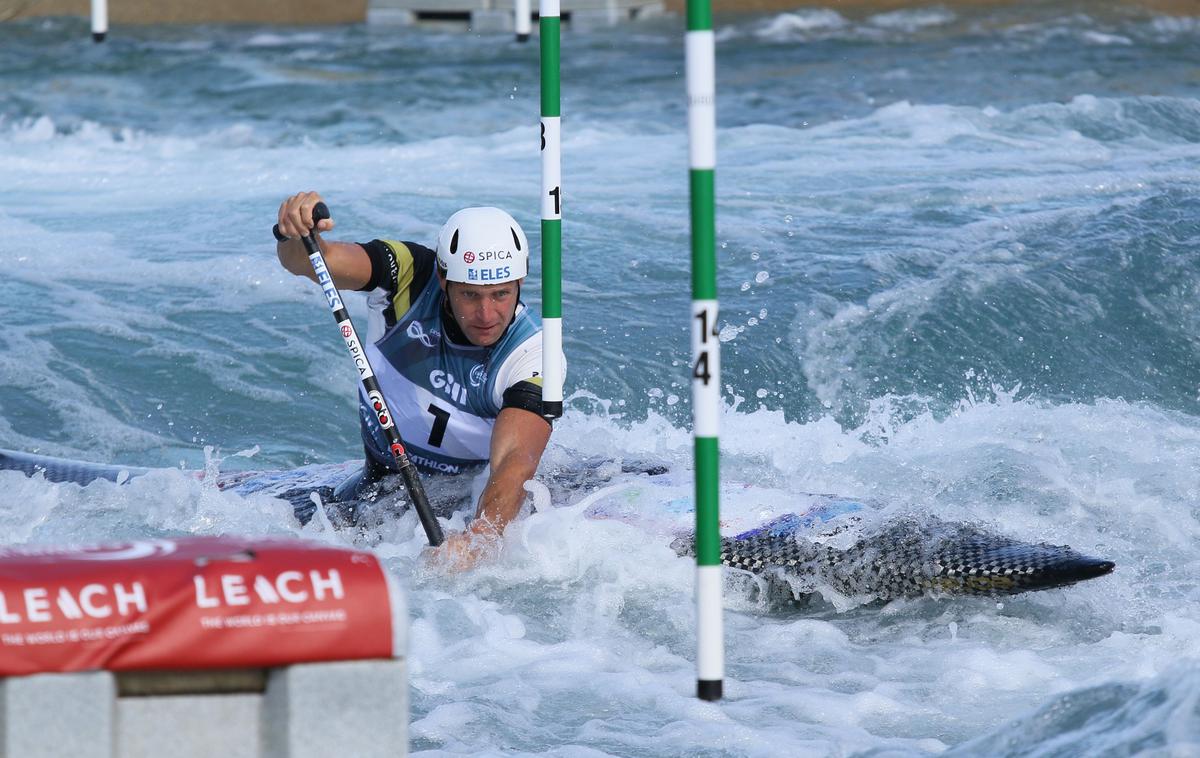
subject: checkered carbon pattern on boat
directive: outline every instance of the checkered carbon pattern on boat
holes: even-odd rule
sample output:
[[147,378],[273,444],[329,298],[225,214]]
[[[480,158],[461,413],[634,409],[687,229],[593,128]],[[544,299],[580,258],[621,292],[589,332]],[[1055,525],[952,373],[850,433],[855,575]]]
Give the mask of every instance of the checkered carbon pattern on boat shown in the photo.
[[[1113,564],[1088,557],[1065,546],[1025,543],[962,524],[953,524],[930,519],[920,522],[904,519],[864,536],[847,549],[839,549],[792,534],[762,534],[741,538],[723,538],[721,558],[724,565],[769,577],[797,580],[797,584],[815,589],[823,585],[843,595],[885,600],[926,595],[1005,595],[1060,586],[1110,572]],[[690,553],[690,539],[679,545]]]

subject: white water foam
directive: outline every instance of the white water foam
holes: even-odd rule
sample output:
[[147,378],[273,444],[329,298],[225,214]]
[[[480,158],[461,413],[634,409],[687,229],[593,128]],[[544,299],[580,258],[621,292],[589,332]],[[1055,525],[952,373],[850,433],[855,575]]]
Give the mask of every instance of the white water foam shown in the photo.
[[[1197,143],[1195,89],[1173,48],[1188,49],[1196,24],[1166,17],[1127,25],[1085,16],[1024,25],[958,11],[879,14],[861,23],[824,11],[802,11],[723,27],[718,177],[725,397],[722,495],[727,520],[777,515],[803,492],[832,492],[877,503],[890,514],[926,513],[1034,541],[1060,542],[1118,563],[1115,574],[1071,588],[1007,599],[907,600],[878,607],[831,596],[779,608],[745,577],[727,587],[728,699],[714,706],[694,700],[692,562],[675,556],[662,532],[683,520],[690,497],[686,326],[687,282],[686,141],[677,29],[574,38],[579,88],[564,90],[568,318],[574,393],[545,460],[549,470],[594,455],[610,480],[566,491],[547,480],[556,503],[514,525],[503,550],[473,573],[448,577],[425,568],[423,531],[411,514],[361,536],[315,521],[301,529],[281,500],[227,494],[181,470],[82,488],[0,473],[0,539],[21,545],[217,533],[288,534],[370,547],[411,591],[414,753],[440,754],[798,755],[1000,753],[1016,734],[1015,755],[1061,745],[1192,745],[1197,654],[1197,422],[1185,409],[1196,384],[1183,378],[1141,403],[1117,379],[1154,375],[1105,341],[1123,332],[1096,327],[1114,307],[1078,271],[1120,284],[1158,284],[1116,272],[1159,268],[1171,287],[1142,287],[1129,310],[1180,325],[1150,370],[1190,350],[1196,285],[1187,273]],[[165,93],[156,70],[112,75],[103,51],[20,91],[0,129],[0,172],[7,180],[0,249],[7,298],[0,354],[0,431],[5,445],[96,460],[201,468],[205,444],[223,449],[227,466],[286,467],[359,455],[352,378],[316,287],[279,271],[268,229],[285,193],[317,188],[336,213],[339,239],[391,234],[425,242],[459,202],[509,205],[535,237],[538,183],[534,53],[502,49],[499,36],[481,38],[492,53],[464,60],[477,37],[329,30],[325,49],[287,52],[306,33],[219,31],[213,45],[158,39],[145,43],[156,55],[204,52],[174,70],[208,66],[203,87],[176,79]],[[1003,344],[911,393],[876,388],[930,367],[893,358],[928,318],[962,326],[957,299],[986,314],[990,293],[1033,291],[1030,321],[1006,317],[930,351],[937,369],[995,333],[1021,344],[1047,334],[1060,357],[1079,341],[1088,359],[1061,396],[991,377],[1008,355]],[[303,115],[255,110],[280,88],[311,92],[321,106]],[[568,507],[591,495],[643,524],[581,518]],[[620,473],[616,460],[660,461],[669,471],[658,478]],[[1079,238],[1087,219],[1121,225]],[[1115,370],[1099,389],[1085,385],[1099,369]],[[1175,251],[1183,263],[1170,269],[1154,250]],[[968,39],[938,41],[967,23]]]
[[[825,490],[889,501],[898,514],[912,509],[981,524],[1016,537],[1059,542],[1118,561],[1117,574],[1076,587],[1008,599],[912,600],[840,613],[820,604],[780,615],[738,582],[727,589],[728,701],[718,707],[693,700],[691,560],[676,557],[660,535],[619,521],[582,519],[579,507],[543,510],[513,525],[500,555],[470,573],[448,577],[423,567],[423,534],[411,513],[375,536],[357,537],[293,524],[286,504],[263,496],[239,499],[181,472],[158,472],[126,484],[56,485],[6,472],[0,478],[16,497],[0,515],[0,538],[12,543],[63,543],[181,533],[294,534],[370,546],[410,590],[414,746],[465,754],[505,743],[509,750],[539,753],[550,747],[671,755],[721,744],[742,756],[889,748],[916,754],[934,752],[1023,716],[1032,703],[1122,681],[1139,682],[1191,654],[1197,630],[1193,506],[1181,493],[1200,491],[1190,463],[1200,451],[1200,429],[1192,420],[1118,402],[1055,407],[1005,397],[964,406],[945,420],[928,415],[900,423],[883,411],[862,428],[843,431],[828,423],[790,424],[767,412],[725,413],[725,506],[731,513],[779,500],[781,491]],[[602,457],[665,459],[673,482],[686,475],[691,437],[657,419],[629,424],[571,412],[560,423],[547,466],[566,461],[571,446]],[[633,488],[600,496],[630,498],[634,507],[652,513],[681,490],[620,473]],[[1195,677],[1182,675],[1159,685],[1185,699]],[[543,734],[536,723],[555,723],[554,735]]]

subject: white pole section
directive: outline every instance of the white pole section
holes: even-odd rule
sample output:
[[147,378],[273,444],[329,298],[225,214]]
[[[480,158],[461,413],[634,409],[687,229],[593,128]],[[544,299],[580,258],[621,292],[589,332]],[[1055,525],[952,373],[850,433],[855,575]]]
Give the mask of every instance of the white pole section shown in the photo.
[[719,528],[719,475],[720,353],[717,324],[718,310],[715,241],[715,41],[712,29],[711,0],[687,0],[686,69],[688,103],[692,268],[692,387],[695,453],[697,650],[697,696],[710,702],[722,698],[724,667],[721,552]]
[[561,227],[562,211],[560,117],[560,0],[540,0],[539,28],[541,80],[541,144],[542,166],[541,223],[542,238],[543,414],[548,418],[559,418],[563,411],[564,368],[562,358],[562,231]]
[[514,14],[515,12],[514,26],[516,34],[516,38],[518,42],[526,42],[529,38],[531,34],[531,0],[515,0]]
[[97,43],[104,41],[108,28],[108,13],[107,0],[91,0],[91,10],[92,34],[93,40]]

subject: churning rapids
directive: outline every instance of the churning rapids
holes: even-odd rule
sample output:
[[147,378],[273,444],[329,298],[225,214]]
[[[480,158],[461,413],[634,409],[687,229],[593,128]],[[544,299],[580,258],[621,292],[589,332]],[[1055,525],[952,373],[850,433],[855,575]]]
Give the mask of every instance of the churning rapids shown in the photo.
[[[941,6],[849,16],[825,8],[718,20],[718,211],[724,392],[722,505],[731,527],[792,513],[799,493],[837,493],[899,522],[960,524],[1030,543],[1061,544],[1117,563],[1115,573],[1070,587],[1007,597],[903,597],[882,604],[818,583],[793,604],[756,579],[732,574],[727,591],[727,700],[714,706],[694,699],[693,566],[658,533],[689,507],[687,156],[681,19],[669,17],[609,30],[568,30],[563,41],[565,311],[569,401],[545,459],[539,511],[515,525],[496,560],[452,578],[422,568],[423,533],[411,513],[363,533],[299,524],[286,500],[220,489],[186,471],[326,467],[358,455],[353,377],[317,289],[279,269],[269,231],[280,200],[298,189],[319,189],[334,210],[341,239],[387,236],[430,242],[444,218],[463,204],[506,206],[537,240],[537,50],[508,37],[384,28],[117,28],[97,47],[81,21],[49,20],[0,24],[0,266],[5,280],[0,337],[0,448],[157,469],[123,483],[66,484],[0,471],[0,541],[56,544],[183,534],[291,534],[370,547],[409,589],[413,752],[431,755],[639,756],[1188,754],[1200,750],[1200,291],[1200,80],[1195,77],[1200,22],[1091,1],[975,9]],[[585,516],[591,506],[649,521]],[[665,474],[621,471],[648,460]],[[536,309],[541,289],[531,280],[524,297]],[[572,479],[586,458],[595,476]]]

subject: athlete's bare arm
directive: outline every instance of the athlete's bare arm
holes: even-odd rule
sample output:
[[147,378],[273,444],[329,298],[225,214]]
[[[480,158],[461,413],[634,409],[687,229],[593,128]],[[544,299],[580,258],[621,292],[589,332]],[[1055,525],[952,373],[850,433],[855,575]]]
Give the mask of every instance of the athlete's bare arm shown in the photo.
[[[281,205],[278,216],[280,233],[292,239],[277,244],[277,255],[284,268],[294,274],[316,280],[307,252],[300,238],[312,231],[312,208],[323,199],[315,192],[302,192],[287,198]],[[337,288],[357,290],[367,285],[372,273],[370,259],[364,248],[358,244],[322,240],[320,232],[332,230],[334,223],[332,219],[324,219],[317,226],[317,237],[322,249],[326,265]]]
[[496,419],[491,442],[491,473],[478,504],[476,516],[465,532],[449,536],[438,552],[437,560],[450,567],[461,570],[469,568],[493,546],[506,526],[517,516],[526,497],[524,483],[533,478],[551,433],[551,427],[544,419],[529,411],[517,408],[504,408]]

